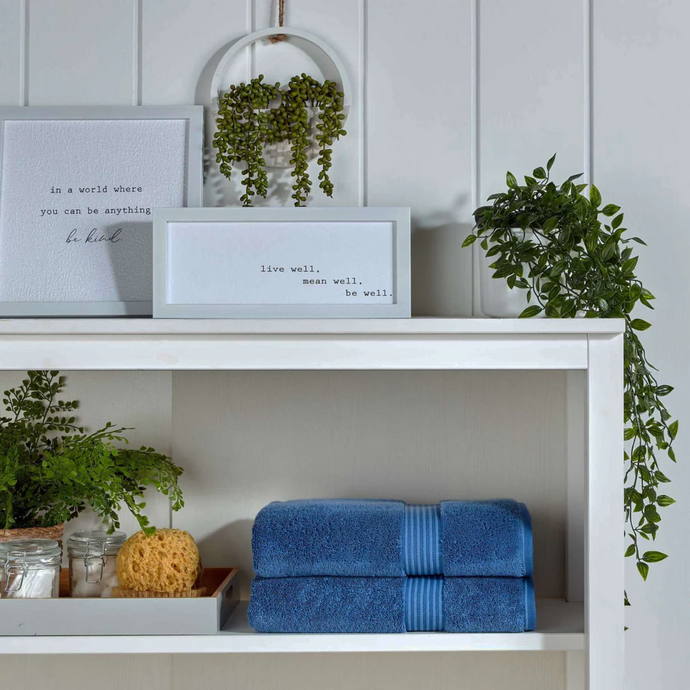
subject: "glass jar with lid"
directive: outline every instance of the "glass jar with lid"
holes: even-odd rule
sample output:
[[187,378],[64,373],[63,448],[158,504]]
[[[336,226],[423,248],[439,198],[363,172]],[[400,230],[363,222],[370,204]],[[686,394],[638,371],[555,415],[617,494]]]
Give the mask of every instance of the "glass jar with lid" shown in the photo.
[[0,599],[19,598],[53,598],[59,596],[60,571],[62,552],[58,543],[51,539],[20,539],[0,543]]
[[112,597],[112,588],[118,586],[116,567],[117,553],[126,539],[126,534],[118,531],[110,533],[103,530],[87,530],[73,533],[67,543],[67,551],[69,558],[70,584],[70,596],[83,598],[92,597]]

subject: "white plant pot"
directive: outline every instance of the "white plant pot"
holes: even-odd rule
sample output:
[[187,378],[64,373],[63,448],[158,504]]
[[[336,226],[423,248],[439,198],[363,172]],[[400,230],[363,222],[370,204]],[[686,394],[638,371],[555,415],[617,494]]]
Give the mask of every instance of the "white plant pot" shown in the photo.
[[[488,267],[496,260],[496,256],[486,258],[486,252],[478,246],[479,256],[480,300],[481,310],[484,316],[502,318],[516,318],[530,305],[527,301],[527,290],[516,288],[510,289],[505,278],[493,279],[494,269]],[[534,235],[528,229],[525,233],[525,239],[533,239]],[[530,304],[536,304],[534,298]]]

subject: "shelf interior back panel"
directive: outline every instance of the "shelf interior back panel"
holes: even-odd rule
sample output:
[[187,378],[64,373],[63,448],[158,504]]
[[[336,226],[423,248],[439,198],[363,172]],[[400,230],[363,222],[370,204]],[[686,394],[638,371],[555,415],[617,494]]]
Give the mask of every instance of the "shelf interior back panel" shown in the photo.
[[251,527],[255,514],[269,501],[316,497],[397,498],[413,503],[433,503],[445,499],[478,499],[509,497],[525,502],[533,515],[535,543],[535,583],[538,597],[559,598],[564,596],[566,496],[565,425],[565,375],[560,372],[177,372],[172,375],[172,448],[175,461],[184,467],[185,509],[172,517],[174,526],[190,531],[198,540],[205,565],[239,565],[242,571],[242,598],[247,598],[251,567]]

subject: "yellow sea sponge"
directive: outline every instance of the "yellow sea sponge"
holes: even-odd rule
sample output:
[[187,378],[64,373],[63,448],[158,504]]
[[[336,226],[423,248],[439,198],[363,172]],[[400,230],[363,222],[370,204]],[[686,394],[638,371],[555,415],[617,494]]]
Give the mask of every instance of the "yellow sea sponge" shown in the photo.
[[173,593],[186,591],[192,589],[199,579],[202,568],[198,549],[191,535],[185,531],[174,529],[159,529],[150,538],[140,531],[131,536],[120,549],[117,558],[117,574],[120,587],[127,590]]

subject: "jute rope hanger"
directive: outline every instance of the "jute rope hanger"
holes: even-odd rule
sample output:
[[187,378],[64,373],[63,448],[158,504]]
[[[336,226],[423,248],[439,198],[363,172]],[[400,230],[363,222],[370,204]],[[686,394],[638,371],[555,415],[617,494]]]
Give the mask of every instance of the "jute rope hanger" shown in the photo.
[[[285,8],[285,4],[286,0],[279,0],[278,7],[278,11],[279,27],[284,27]],[[270,37],[270,42],[274,44],[278,42],[286,41],[286,35],[281,33]]]

